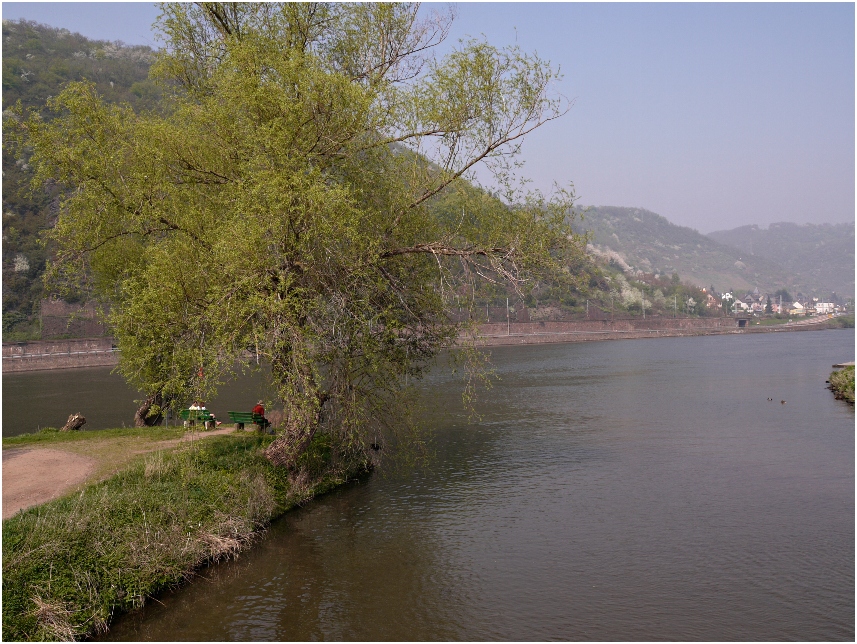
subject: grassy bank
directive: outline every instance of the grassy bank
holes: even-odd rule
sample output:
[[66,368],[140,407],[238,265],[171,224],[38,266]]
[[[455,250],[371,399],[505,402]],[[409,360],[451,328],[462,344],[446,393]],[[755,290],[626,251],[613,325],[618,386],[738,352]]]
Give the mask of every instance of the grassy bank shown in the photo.
[[[299,476],[270,465],[260,452],[272,438],[258,435],[236,434],[216,437],[168,451],[159,451],[138,457],[117,474],[68,496],[28,510],[3,521],[3,640],[71,640],[104,632],[114,615],[141,606],[149,596],[192,577],[193,571],[204,563],[228,557],[249,544],[265,525],[284,511],[342,483],[366,468],[334,464],[325,436],[318,438],[302,460]],[[88,437],[79,434],[75,437],[55,436],[65,445],[84,445]],[[23,445],[39,442],[48,447],[50,440],[33,436],[16,441]]]
[[843,399],[853,404],[855,403],[855,366],[849,366],[833,372],[829,378],[830,388],[834,393],[837,399]]
[[3,450],[22,448],[52,448],[95,459],[96,465],[91,480],[100,480],[132,462],[141,458],[140,454],[176,445],[185,433],[182,427],[154,427],[145,429],[129,428],[65,432],[60,432],[54,428],[44,428],[38,432],[11,437],[3,437]]
[[855,313],[850,313],[852,314],[842,316],[838,316],[833,318],[829,320],[829,325],[833,328],[855,328]]

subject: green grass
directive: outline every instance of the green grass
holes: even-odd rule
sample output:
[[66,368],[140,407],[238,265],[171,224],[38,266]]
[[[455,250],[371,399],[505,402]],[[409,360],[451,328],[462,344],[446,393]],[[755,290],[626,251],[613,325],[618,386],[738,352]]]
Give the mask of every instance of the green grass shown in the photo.
[[778,319],[776,318],[762,318],[760,321],[762,326],[771,326],[785,324],[789,322],[789,318],[782,318]]
[[849,366],[833,372],[829,379],[831,389],[838,399],[843,399],[853,404],[855,403],[855,366]]
[[[104,632],[114,615],[143,605],[151,595],[189,579],[201,564],[231,556],[249,543],[269,521],[290,508],[340,484],[364,468],[335,464],[327,438],[319,436],[302,460],[297,475],[271,465],[261,453],[272,437],[248,434],[217,436],[173,451],[146,454],[115,475],[84,488],[71,495],[25,511],[3,521],[3,640],[76,640]],[[19,443],[36,440],[31,434],[29,438],[16,437]]]
[[855,313],[848,314],[850,315],[837,316],[829,320],[828,323],[831,327],[838,328],[855,328]]
[[37,432],[2,438],[3,448],[37,446],[44,447],[50,444],[63,444],[83,442],[90,444],[94,441],[113,439],[119,438],[123,439],[134,438],[139,439],[145,442],[167,440],[181,437],[185,432],[184,427],[174,426],[169,428],[157,427],[108,429],[100,430],[84,430],[65,432],[60,432],[56,428],[46,427]]
[[48,448],[72,453],[95,460],[96,464],[89,481],[100,480],[135,461],[142,458],[142,454],[156,450],[173,449],[178,441],[186,432],[182,427],[173,427],[167,428],[158,427],[154,428],[130,428],[87,431],[61,432],[53,428],[44,428],[38,432],[3,439],[3,449],[28,448]]

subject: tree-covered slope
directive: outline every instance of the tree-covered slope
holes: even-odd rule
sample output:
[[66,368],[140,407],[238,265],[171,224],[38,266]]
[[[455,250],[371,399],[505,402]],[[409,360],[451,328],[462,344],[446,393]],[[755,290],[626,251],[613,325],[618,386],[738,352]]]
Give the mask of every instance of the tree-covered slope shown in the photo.
[[646,272],[670,275],[677,272],[682,278],[706,288],[713,285],[717,291],[751,289],[758,286],[762,290],[775,290],[789,280],[778,266],[766,261],[750,261],[740,250],[715,242],[693,229],[672,224],[666,218],[644,209],[616,207],[589,207],[584,212],[581,227],[590,231],[595,252],[606,253],[614,252],[632,268]]
[[[70,81],[88,79],[95,83],[99,93],[111,102],[127,102],[137,109],[154,108],[161,97],[157,87],[148,80],[148,70],[154,56],[149,47],[90,40],[78,34],[28,21],[7,21],[3,20],[3,68],[2,77],[4,120],[4,136],[7,126],[8,109],[19,101],[26,108],[40,109]],[[43,291],[41,278],[49,251],[40,244],[39,233],[55,224],[59,209],[60,195],[53,187],[32,192],[30,188],[32,173],[26,154],[16,156],[3,146],[3,213],[2,222],[3,326],[4,338],[26,337],[36,333],[34,321]]]
[[842,296],[853,296],[855,289],[855,223],[831,224],[799,224],[785,223],[773,223],[766,228],[753,225],[709,233],[708,237],[720,243],[730,245],[747,254],[776,262],[795,276],[795,290],[827,296],[832,291]]

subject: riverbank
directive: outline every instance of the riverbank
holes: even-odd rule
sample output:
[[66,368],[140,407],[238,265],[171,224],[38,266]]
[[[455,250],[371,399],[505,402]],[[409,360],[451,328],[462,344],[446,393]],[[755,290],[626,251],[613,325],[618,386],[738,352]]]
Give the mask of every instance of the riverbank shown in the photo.
[[[836,318],[811,318],[774,325],[755,324],[753,320],[748,321],[748,326],[739,327],[735,318],[663,318],[580,321],[504,322],[479,325],[477,335],[477,345],[484,346],[597,341],[654,337],[678,337],[704,335],[789,332],[827,328],[840,328]],[[111,337],[99,338],[3,343],[2,373],[10,373],[95,366],[115,366],[118,362],[118,350],[113,346]]]
[[[369,463],[335,464],[325,438],[320,436],[302,458],[297,475],[272,466],[261,453],[272,438],[242,431],[191,443],[176,443],[164,449],[134,457],[119,471],[68,496],[25,510],[3,521],[3,640],[77,640],[105,632],[115,615],[140,607],[154,594],[192,578],[199,566],[232,556],[251,543],[270,521],[292,508],[347,481],[367,469]],[[93,455],[105,450],[106,441],[132,440],[153,429],[137,430],[112,430],[114,437],[101,432],[80,432],[74,435],[30,435],[4,440],[4,451],[12,446],[86,450]]]
[[95,366],[115,366],[118,362],[118,349],[114,348],[111,337],[101,337],[99,338],[84,338],[61,340],[45,340],[21,342],[3,342],[2,347],[2,373],[10,373]]
[[849,365],[842,365],[842,368],[837,371],[832,372],[829,379],[829,387],[837,399],[845,400],[853,405],[855,404],[855,367],[853,363]]
[[751,319],[748,326],[739,327],[735,318],[654,318],[647,320],[638,319],[562,322],[500,323],[481,325],[475,341],[478,346],[497,346],[550,343],[582,342],[663,337],[681,337],[707,335],[736,335],[752,333],[775,333],[839,328],[835,321],[827,318],[807,318],[803,320],[768,326],[754,324]]

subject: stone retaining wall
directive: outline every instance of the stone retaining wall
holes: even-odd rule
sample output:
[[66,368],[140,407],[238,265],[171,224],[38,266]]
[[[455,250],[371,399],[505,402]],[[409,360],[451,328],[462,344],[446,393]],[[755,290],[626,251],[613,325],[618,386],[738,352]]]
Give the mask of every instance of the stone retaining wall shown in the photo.
[[607,340],[730,334],[785,332],[820,329],[827,326],[824,321],[776,326],[752,326],[739,328],[734,318],[654,318],[645,320],[590,321],[572,322],[543,322],[500,324],[486,324],[479,327],[477,344],[481,346],[494,346],[570,342],[600,341]]
[[613,322],[609,320],[569,321],[513,322],[507,326],[506,322],[479,325],[481,335],[491,336],[498,335],[506,335],[509,330],[513,334],[570,333],[604,333],[661,330],[697,330],[701,329],[730,330],[737,328],[737,324],[734,318],[650,318],[646,319],[624,319]]
[[84,338],[63,340],[2,343],[2,372],[7,373],[40,370],[70,368],[89,366],[112,366],[118,363],[118,351],[113,347],[111,338]]
[[[669,337],[703,335],[782,332],[813,330],[826,327],[826,320],[820,319],[779,326],[750,326],[739,329],[734,318],[651,318],[647,319],[563,322],[559,321],[523,322],[484,324],[479,327],[478,345],[488,346],[612,340],[654,337]],[[91,366],[115,366],[118,362],[118,353],[112,344],[112,337],[9,343],[2,343],[2,372],[6,373]]]

